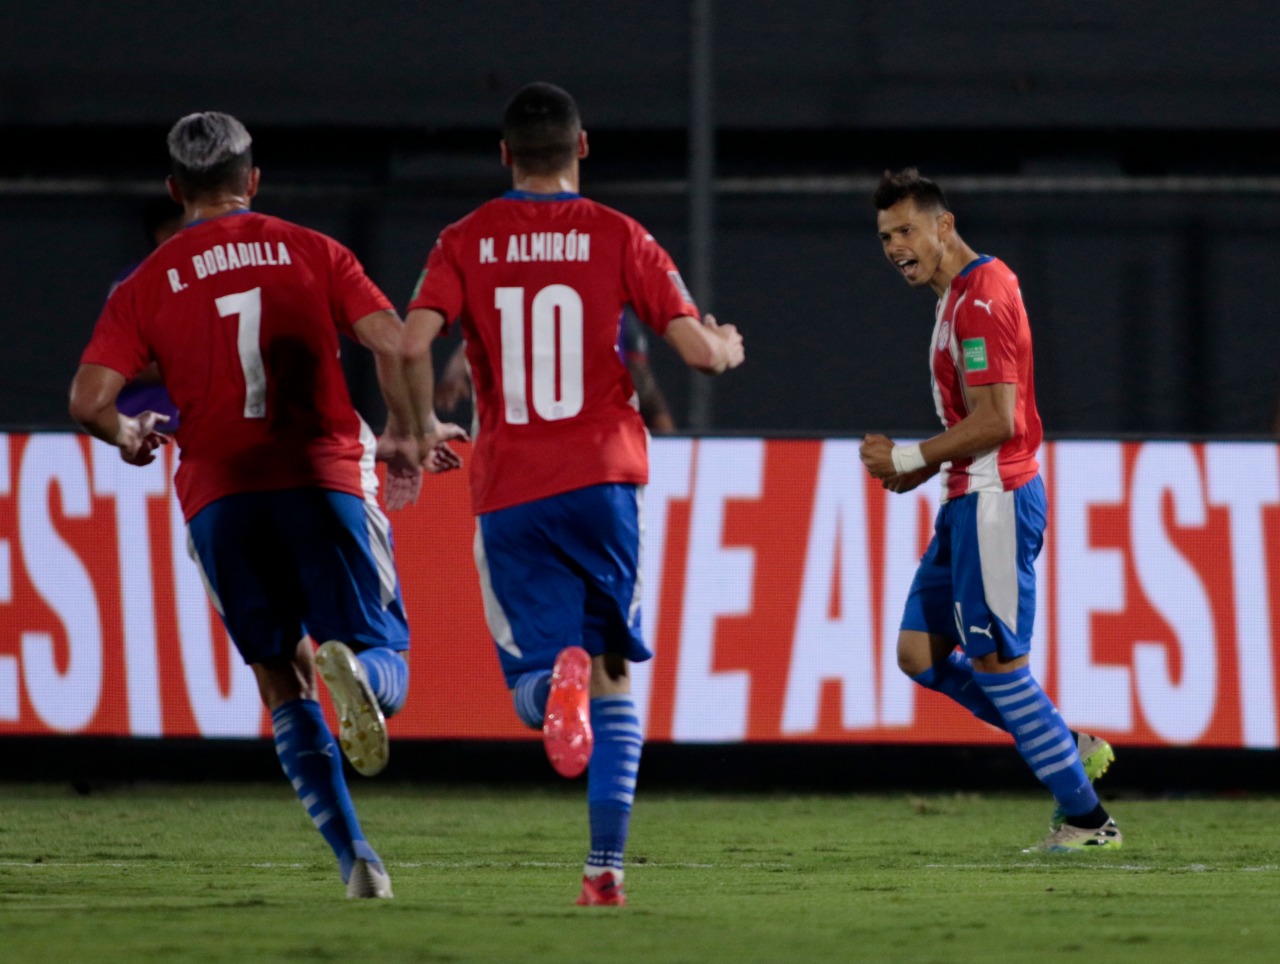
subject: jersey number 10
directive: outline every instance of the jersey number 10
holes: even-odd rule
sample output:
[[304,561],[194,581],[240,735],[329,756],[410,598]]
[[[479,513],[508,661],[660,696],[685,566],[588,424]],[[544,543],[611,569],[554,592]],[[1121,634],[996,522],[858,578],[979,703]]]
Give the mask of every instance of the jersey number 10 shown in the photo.
[[525,317],[525,289],[521,287],[499,287],[495,289],[495,306],[499,312],[505,422],[512,424],[527,424],[529,420],[527,385],[531,384],[533,409],[542,419],[550,421],[572,418],[582,410],[584,398],[583,351],[583,305],[581,297],[573,287],[554,283],[538,291],[531,299],[531,363],[526,370]]

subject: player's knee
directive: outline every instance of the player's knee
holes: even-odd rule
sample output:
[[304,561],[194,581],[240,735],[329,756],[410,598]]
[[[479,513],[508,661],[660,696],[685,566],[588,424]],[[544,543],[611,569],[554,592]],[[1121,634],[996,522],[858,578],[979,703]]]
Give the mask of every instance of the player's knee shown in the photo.
[[1007,658],[997,651],[979,656],[971,656],[970,659],[976,671],[987,674],[997,674],[1013,672],[1029,664],[1029,656],[1025,655],[1011,658]]
[[902,632],[899,636],[897,650],[897,660],[899,669],[907,676],[914,677],[924,672],[932,666],[934,661],[927,634]]
[[262,701],[269,711],[273,711],[283,704],[297,699],[316,700],[318,695],[313,666],[309,661],[286,657],[278,657],[250,665],[255,675]]
[[911,654],[905,654],[900,651],[898,654],[898,667],[903,674],[909,677],[916,677],[930,668],[931,664],[926,660],[921,660]]

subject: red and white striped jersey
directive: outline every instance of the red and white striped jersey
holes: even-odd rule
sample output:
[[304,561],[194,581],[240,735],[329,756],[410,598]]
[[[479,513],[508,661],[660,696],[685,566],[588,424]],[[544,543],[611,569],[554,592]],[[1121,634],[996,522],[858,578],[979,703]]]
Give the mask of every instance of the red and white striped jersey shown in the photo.
[[1031,332],[1017,277],[1001,260],[984,255],[962,269],[938,303],[930,353],[931,379],[936,410],[945,428],[959,423],[969,412],[968,387],[1011,382],[1017,386],[1014,436],[997,448],[943,465],[943,500],[979,491],[1009,491],[1029,482],[1038,472],[1037,451],[1043,435],[1035,400]]

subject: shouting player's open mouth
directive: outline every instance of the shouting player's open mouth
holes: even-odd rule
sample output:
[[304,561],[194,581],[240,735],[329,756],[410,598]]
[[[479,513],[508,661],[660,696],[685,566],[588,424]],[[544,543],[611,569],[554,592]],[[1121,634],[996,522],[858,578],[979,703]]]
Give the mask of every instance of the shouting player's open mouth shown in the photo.
[[894,263],[903,275],[909,282],[916,280],[920,266],[918,260],[911,258],[905,258],[903,259],[896,259]]

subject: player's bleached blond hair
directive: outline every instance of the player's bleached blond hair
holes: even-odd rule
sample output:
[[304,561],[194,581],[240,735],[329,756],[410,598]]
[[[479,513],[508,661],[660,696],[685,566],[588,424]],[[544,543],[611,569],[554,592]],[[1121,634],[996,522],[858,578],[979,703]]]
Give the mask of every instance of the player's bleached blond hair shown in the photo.
[[226,113],[207,111],[185,115],[174,124],[167,137],[173,176],[185,194],[196,195],[227,187],[242,188],[252,166],[251,151],[252,138],[245,126],[236,118]]

